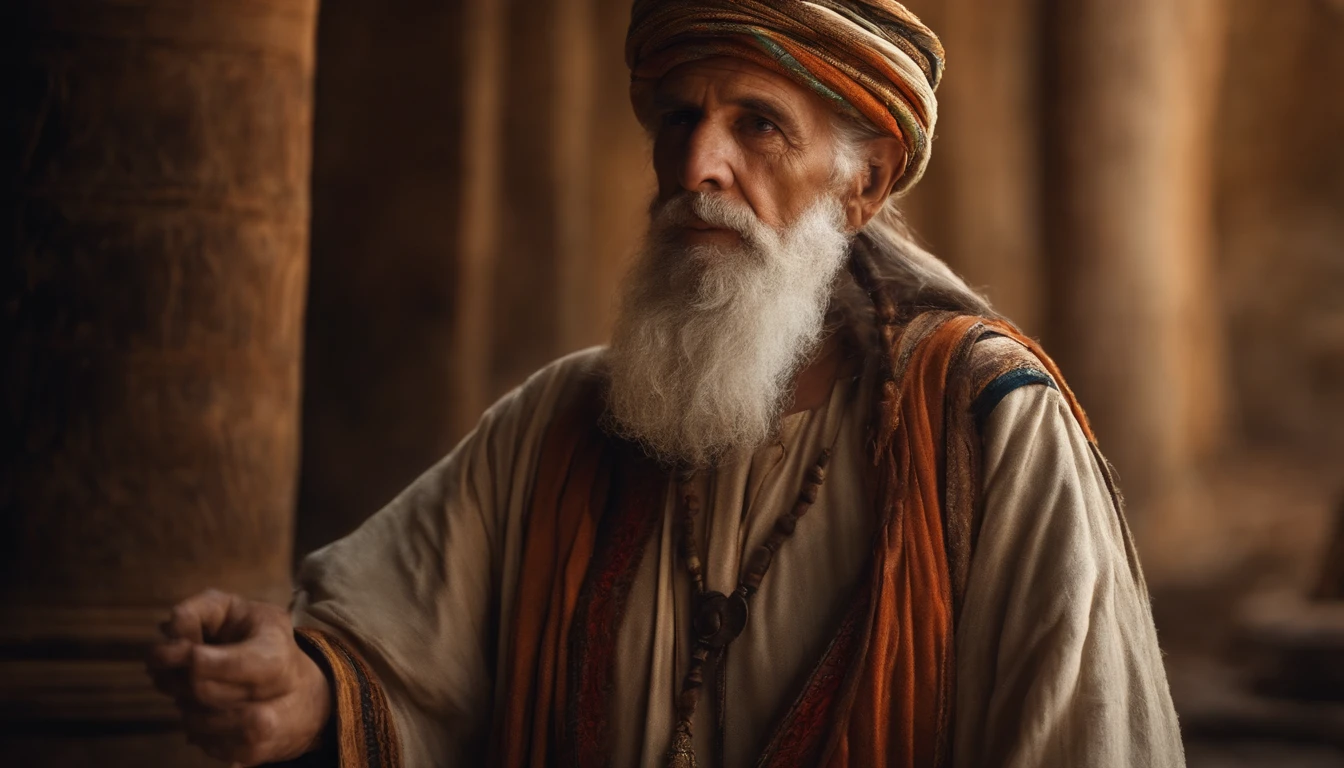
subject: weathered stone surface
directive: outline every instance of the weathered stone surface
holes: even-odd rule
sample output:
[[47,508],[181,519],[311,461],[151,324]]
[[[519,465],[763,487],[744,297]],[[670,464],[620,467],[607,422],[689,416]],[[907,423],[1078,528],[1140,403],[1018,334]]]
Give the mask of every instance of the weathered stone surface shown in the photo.
[[171,603],[208,585],[275,600],[287,599],[298,443],[298,406],[309,206],[314,0],[236,3],[227,0],[114,2],[28,0],[6,9],[4,50],[20,83],[3,108],[12,131],[1,149],[14,193],[4,199],[5,246],[0,274],[0,510],[0,585],[5,617],[0,626],[0,702],[11,748],[24,743],[22,766],[69,765],[70,761],[40,747],[42,734],[60,738],[67,752],[96,748],[101,766],[163,764],[153,756],[180,735],[151,736],[172,725],[172,709],[149,689],[138,658]]

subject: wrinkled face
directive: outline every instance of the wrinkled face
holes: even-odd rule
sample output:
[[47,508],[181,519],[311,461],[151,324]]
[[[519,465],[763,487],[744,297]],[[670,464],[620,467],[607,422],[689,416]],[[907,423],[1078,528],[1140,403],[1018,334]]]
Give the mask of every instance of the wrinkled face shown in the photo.
[[669,463],[702,467],[741,449],[752,449],[770,438],[793,395],[793,378],[819,348],[834,280],[842,268],[849,244],[843,177],[857,164],[834,142],[830,114],[819,100],[781,76],[739,60],[718,59],[685,65],[666,75],[657,94],[661,108],[655,129],[655,157],[660,186],[644,248],[627,279],[607,361],[610,375],[607,409],[615,429]]
[[[717,193],[729,201],[744,203],[761,223],[778,230],[790,226],[821,194],[833,189],[836,160],[832,112],[818,95],[775,72],[745,60],[721,56],[682,64],[663,77],[655,90],[652,115],[646,116],[654,131],[654,165],[658,180],[658,203],[664,203],[685,192]],[[741,242],[737,231],[689,221],[674,234],[683,246],[705,245],[734,246]]]

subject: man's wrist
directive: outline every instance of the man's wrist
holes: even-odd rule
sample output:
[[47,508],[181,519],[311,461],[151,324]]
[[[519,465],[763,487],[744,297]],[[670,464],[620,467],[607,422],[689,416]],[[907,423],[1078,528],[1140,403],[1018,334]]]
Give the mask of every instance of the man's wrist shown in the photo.
[[316,734],[305,750],[305,754],[316,751],[323,751],[325,746],[335,747],[336,741],[335,692],[334,687],[323,665],[318,663],[305,649],[305,666],[309,667],[308,683],[305,687],[309,692],[311,706],[315,707],[318,714],[317,720],[321,723]]
[[[306,704],[316,713],[314,719],[318,724],[317,730],[302,752],[303,758],[293,764],[298,768],[308,766],[333,765],[338,752],[336,704],[336,692],[330,665],[319,649],[300,632],[296,630],[294,634],[296,643],[304,655],[302,673]],[[318,758],[310,762],[309,757]]]

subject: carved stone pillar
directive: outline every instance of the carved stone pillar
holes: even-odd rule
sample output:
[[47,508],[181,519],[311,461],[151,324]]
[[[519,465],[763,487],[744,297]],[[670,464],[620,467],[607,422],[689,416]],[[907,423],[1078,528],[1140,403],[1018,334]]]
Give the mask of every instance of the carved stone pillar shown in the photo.
[[307,258],[315,0],[142,0],[132,3],[85,0],[27,0],[6,5],[1,48],[19,87],[6,98],[4,143],[3,254],[0,272],[0,553],[3,618],[0,622],[0,763],[19,766],[209,765],[177,732],[171,703],[152,690],[143,670],[143,653],[172,602],[209,585],[281,602],[288,598],[297,454],[301,339]]

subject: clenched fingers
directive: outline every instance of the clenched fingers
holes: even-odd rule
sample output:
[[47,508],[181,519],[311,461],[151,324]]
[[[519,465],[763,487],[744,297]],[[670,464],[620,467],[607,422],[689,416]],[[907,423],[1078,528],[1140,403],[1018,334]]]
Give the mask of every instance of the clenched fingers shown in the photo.
[[152,672],[184,669],[190,665],[193,642],[185,639],[178,639],[159,643],[152,647],[146,660],[146,666]]
[[227,641],[240,639],[246,631],[247,602],[241,597],[216,590],[207,590],[182,601],[173,607],[168,620],[159,625],[161,630],[169,639],[182,639],[197,643],[209,641]]
[[177,700],[208,706],[219,706],[249,700],[263,700],[280,695],[291,687],[295,670],[291,669],[293,661],[287,644],[293,641],[278,628],[265,628],[253,639],[240,643],[218,646],[191,643],[184,640],[161,644],[151,650],[146,666],[157,688]]
[[292,687],[295,670],[290,668],[293,660],[286,643],[293,643],[288,636],[276,630],[268,630],[245,642],[223,646],[200,645],[193,648],[190,666],[192,678],[243,687],[253,699],[265,699],[280,695]]

